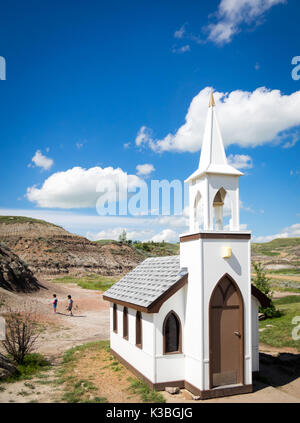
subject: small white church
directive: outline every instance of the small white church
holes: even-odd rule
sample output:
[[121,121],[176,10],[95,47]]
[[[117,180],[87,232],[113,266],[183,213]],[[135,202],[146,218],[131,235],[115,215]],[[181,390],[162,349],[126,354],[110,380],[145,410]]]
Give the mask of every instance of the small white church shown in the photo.
[[[258,332],[258,306],[269,306],[269,299],[251,284],[250,231],[240,230],[239,215],[239,177],[243,174],[228,164],[221,135],[216,116],[214,99],[211,95],[198,169],[185,181],[189,184],[189,232],[180,236],[180,256],[148,258],[109,289],[102,298],[110,302],[110,344],[112,354],[153,388],[163,390],[166,386],[185,388],[202,399],[252,392],[252,374],[259,371]],[[223,223],[224,205],[226,200],[231,208],[231,218],[228,226]]]

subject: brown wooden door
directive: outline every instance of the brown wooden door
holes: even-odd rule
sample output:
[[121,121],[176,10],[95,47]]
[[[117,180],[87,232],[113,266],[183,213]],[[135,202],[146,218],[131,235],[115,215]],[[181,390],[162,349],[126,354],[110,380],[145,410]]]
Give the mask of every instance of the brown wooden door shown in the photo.
[[244,341],[243,326],[243,303],[241,294],[236,284],[230,277],[226,275],[219,282],[211,295],[210,305],[210,384],[211,388],[220,386],[243,383],[243,345]]

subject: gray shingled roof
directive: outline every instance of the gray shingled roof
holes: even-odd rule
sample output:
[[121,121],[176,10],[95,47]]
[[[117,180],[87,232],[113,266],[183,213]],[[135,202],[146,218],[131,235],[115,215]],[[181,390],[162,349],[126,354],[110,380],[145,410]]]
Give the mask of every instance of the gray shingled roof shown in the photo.
[[114,300],[118,300],[145,307],[148,307],[157,299],[185,275],[188,273],[186,268],[180,269],[180,256],[169,256],[165,257],[149,258],[145,260],[133,270],[127,274],[118,282],[105,292],[105,297]]

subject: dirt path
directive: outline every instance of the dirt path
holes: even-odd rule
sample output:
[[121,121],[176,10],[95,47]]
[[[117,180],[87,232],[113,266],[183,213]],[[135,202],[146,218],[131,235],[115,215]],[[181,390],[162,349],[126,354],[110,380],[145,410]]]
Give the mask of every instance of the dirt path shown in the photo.
[[[284,280],[289,280],[293,281],[300,282],[300,276],[288,275],[282,275],[270,273],[267,273],[266,275],[268,278]],[[252,276],[255,276],[254,272],[253,274],[252,272]]]

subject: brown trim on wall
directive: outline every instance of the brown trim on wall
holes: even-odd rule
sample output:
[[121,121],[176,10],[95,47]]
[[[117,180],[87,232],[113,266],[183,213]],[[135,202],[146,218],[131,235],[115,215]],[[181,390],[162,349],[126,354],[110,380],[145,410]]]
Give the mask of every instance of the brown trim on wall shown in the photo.
[[103,295],[103,299],[107,301],[115,303],[130,308],[146,313],[158,313],[163,303],[167,300],[186,284],[188,281],[188,275],[185,275],[177,282],[166,291],[149,306],[147,307],[142,306],[116,299]]
[[142,380],[152,389],[154,389],[154,384],[146,377],[133,366],[124,359],[116,352],[111,348],[110,347],[110,351],[113,356],[122,364],[126,367],[137,377]]
[[116,299],[108,297],[104,295],[102,296],[103,300],[115,303],[126,307],[141,311],[147,313],[149,313],[148,308],[131,303]]
[[180,289],[188,282],[188,275],[185,275],[177,282],[172,286],[157,299],[149,306],[148,311],[150,313],[158,313],[163,303],[166,301]]
[[205,400],[208,399],[234,395],[250,393],[253,391],[253,387],[251,383],[251,385],[241,385],[223,388],[218,388],[206,390],[200,390],[191,384],[189,382],[185,381],[185,388],[192,393],[199,396],[201,400]]
[[179,387],[180,389],[184,388],[191,392],[192,394],[200,396],[201,400],[226,396],[241,394],[251,393],[253,390],[252,384],[250,385],[242,385],[230,387],[205,390],[202,391],[195,387],[195,386],[184,380],[162,382],[160,383],[153,383],[133,366],[124,359],[117,353],[111,348],[110,349],[111,354],[122,364],[126,367],[138,378],[144,381],[148,385],[150,389],[154,389],[158,391],[162,391],[167,387]]
[[202,232],[194,234],[181,236],[180,238],[180,242],[186,242],[201,239],[251,239],[251,234],[237,233],[200,233]]
[[184,389],[185,387],[185,383],[187,383],[183,380],[178,380],[176,381],[172,381],[160,383],[156,383],[153,385],[155,390],[157,391],[161,391],[165,390],[166,387],[179,387],[180,389]]

